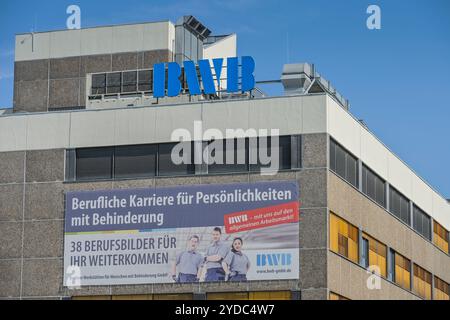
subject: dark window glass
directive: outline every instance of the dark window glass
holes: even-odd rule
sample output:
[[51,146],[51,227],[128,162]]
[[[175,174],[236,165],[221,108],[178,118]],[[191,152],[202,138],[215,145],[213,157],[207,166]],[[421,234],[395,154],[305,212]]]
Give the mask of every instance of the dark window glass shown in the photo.
[[152,91],[152,76],[153,78],[152,72],[154,71],[150,70],[143,70],[138,72],[138,90],[141,91]]
[[[291,169],[291,136],[282,136],[278,138],[278,148],[274,145],[272,150],[273,139],[271,137],[267,137],[249,138],[249,151],[250,171],[260,171],[261,168],[264,168],[278,170]],[[278,169],[272,159],[272,151],[278,152]],[[268,159],[270,161],[267,163]]]
[[337,146],[336,151],[336,170],[337,174],[344,178],[345,180],[346,176],[346,171],[345,173],[346,167],[345,162],[346,158],[344,149],[339,146]]
[[367,166],[363,165],[362,170],[362,192],[379,204],[384,207],[386,207],[386,198],[385,181],[382,179],[371,170]]
[[132,71],[128,72],[123,72],[122,77],[122,92],[136,92],[137,90],[137,72],[135,71]]
[[115,73],[108,73],[106,79],[107,92],[105,93],[109,94],[120,93],[121,89],[121,72],[117,72]]
[[96,95],[105,94],[106,92],[106,74],[93,74],[92,77],[91,91],[91,95]]
[[351,183],[352,185],[357,187],[358,185],[358,167],[356,158],[353,158],[351,155],[347,154],[346,157],[346,175],[347,181]]
[[112,170],[113,154],[114,148],[88,148],[86,149],[80,149],[76,150],[76,176],[77,180],[112,179]]
[[330,138],[330,168],[332,171],[336,171],[336,143],[332,140]]
[[414,206],[413,211],[413,226],[414,230],[415,230],[426,238],[430,240],[431,238],[431,220],[429,216],[424,212],[420,209],[418,207]]
[[125,178],[140,177],[155,176],[156,170],[156,163],[157,145],[138,145],[132,146],[116,147],[115,152],[114,165],[115,169],[114,174],[114,178]]
[[409,225],[410,223],[410,209],[409,200],[400,193],[395,189],[392,187],[390,187],[389,194],[389,198],[390,212],[407,224]]
[[244,172],[248,171],[248,151],[247,143],[246,139],[231,139],[227,140],[223,140],[211,142],[208,147],[208,154],[213,158],[216,163],[208,165],[208,172],[211,173],[234,172]]
[[359,181],[359,177],[358,162],[357,158],[353,156],[342,147],[334,141],[335,140],[330,139],[330,169],[336,173],[341,177],[354,186],[358,189]]
[[[181,143],[182,144],[175,143],[161,144],[159,145],[158,164],[158,176],[183,175],[188,175],[195,174],[194,153],[194,143],[191,142]],[[171,154],[174,147],[177,147],[174,151],[180,159],[180,160],[185,157],[188,163],[175,164],[172,160]]]

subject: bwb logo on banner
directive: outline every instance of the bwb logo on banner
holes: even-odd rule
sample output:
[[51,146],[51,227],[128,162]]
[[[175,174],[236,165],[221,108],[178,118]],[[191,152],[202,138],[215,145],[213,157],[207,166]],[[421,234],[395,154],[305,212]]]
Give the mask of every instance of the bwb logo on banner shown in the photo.
[[[158,98],[166,96],[166,88],[167,90],[167,96],[172,97],[178,96],[181,92],[182,86],[180,79],[182,72],[181,66],[175,62],[167,62],[167,89],[166,87],[166,63],[154,64],[153,83],[153,87],[154,97]],[[241,86],[240,91],[245,92],[254,89],[255,83],[255,79],[253,74],[255,67],[255,63],[253,58],[249,56],[243,56],[241,59]],[[216,88],[211,66],[209,60],[198,60],[198,66],[204,94],[216,94]],[[190,95],[200,95],[202,92],[196,66],[193,61],[183,61],[185,77]],[[230,93],[234,93],[239,91],[239,61],[237,57],[227,58],[227,67],[226,65],[227,74],[226,78],[227,86],[226,91]],[[220,85],[220,81],[224,62],[223,58],[212,59],[213,67],[218,85]]]

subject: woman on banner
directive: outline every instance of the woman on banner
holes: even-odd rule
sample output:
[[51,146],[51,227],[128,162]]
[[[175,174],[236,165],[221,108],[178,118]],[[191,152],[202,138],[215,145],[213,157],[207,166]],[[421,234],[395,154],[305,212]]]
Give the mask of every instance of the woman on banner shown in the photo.
[[226,275],[226,280],[231,281],[247,281],[246,275],[250,267],[250,263],[249,259],[242,251],[243,240],[239,236],[233,239],[231,250],[226,256],[222,262],[222,265]]

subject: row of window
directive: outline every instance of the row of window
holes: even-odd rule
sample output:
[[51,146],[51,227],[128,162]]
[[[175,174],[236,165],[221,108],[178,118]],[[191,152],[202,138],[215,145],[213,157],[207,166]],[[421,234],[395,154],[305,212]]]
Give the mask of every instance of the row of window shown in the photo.
[[[426,238],[431,241],[433,231],[433,242],[444,252],[449,253],[449,232],[435,221],[433,227],[431,221],[431,217],[415,205],[411,205],[410,200],[390,185],[386,188],[386,182],[372,170],[363,163],[361,167],[361,186],[359,189],[359,176],[357,158],[352,155],[335,141],[330,138],[330,169],[381,206],[385,208],[395,216]],[[389,201],[387,201],[387,189],[389,189]],[[412,222],[411,219],[411,208],[412,210]]]
[[[257,292],[238,292],[206,293],[206,300],[292,300],[292,291],[259,291]],[[72,300],[194,300],[194,294],[184,293],[178,294],[152,294],[130,295],[120,295],[112,296],[108,295],[104,296],[76,296],[72,297]]]
[[130,71],[106,73],[97,74],[93,74],[91,80],[91,95],[113,94],[122,93],[148,92],[152,91],[153,85],[153,70],[140,70],[138,71]]
[[[144,178],[158,176],[176,176],[202,174],[253,172],[258,172],[262,169],[281,170],[300,168],[301,164],[301,136],[281,136],[278,140],[278,146],[272,146],[272,139],[260,138],[217,140],[209,142],[195,142],[154,144],[108,147],[84,148],[67,150],[66,157],[66,181],[73,181],[134,178]],[[207,158],[207,162],[203,161],[201,165],[195,165],[196,152],[200,159]],[[178,164],[178,160],[185,162]],[[174,154],[177,159],[172,159]]]
[[[400,254],[392,249],[388,250],[387,246],[364,232],[359,237],[359,231],[356,227],[334,214],[330,212],[330,228],[329,232],[330,248],[333,252],[340,254],[355,263],[361,265],[365,268],[370,268],[370,270],[389,280],[394,282],[406,290],[411,290],[416,294],[425,299],[431,299],[432,295],[432,274]],[[436,300],[450,300],[449,289],[449,284],[435,276],[435,281],[433,297]],[[413,268],[413,282],[411,287],[411,268]],[[362,247],[360,252],[359,250],[360,242]]]

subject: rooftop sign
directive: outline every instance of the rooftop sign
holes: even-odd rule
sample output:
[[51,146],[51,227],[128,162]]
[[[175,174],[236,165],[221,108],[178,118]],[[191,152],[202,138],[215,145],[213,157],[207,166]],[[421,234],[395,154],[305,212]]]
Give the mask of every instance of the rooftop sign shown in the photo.
[[[255,63],[253,58],[249,56],[243,56],[241,59],[241,67],[239,64],[239,59],[236,57],[227,58],[226,73],[227,86],[226,91],[230,93],[245,92],[254,89],[255,85],[255,79],[253,74],[255,67]],[[154,65],[153,86],[154,97],[158,98],[166,96],[166,88],[168,97],[174,97],[180,94],[182,86],[180,79],[182,75],[182,67],[176,62],[169,62],[169,63],[160,63]],[[183,61],[184,72],[190,95],[211,94],[215,94],[216,90],[211,65],[209,60],[198,60],[198,68],[200,72],[200,78],[197,73],[197,67],[193,61]],[[224,60],[223,58],[212,59],[217,85],[220,86],[220,81],[222,73]],[[241,85],[239,90],[239,67],[241,70]],[[166,64],[167,64],[167,82],[166,79]],[[200,79],[203,88],[201,90]]]

